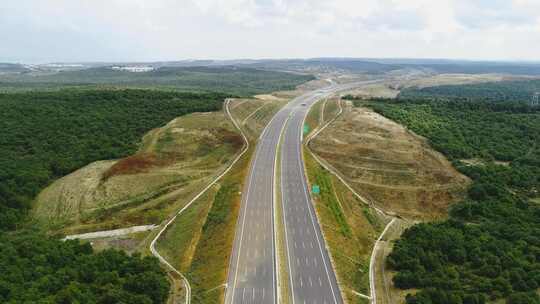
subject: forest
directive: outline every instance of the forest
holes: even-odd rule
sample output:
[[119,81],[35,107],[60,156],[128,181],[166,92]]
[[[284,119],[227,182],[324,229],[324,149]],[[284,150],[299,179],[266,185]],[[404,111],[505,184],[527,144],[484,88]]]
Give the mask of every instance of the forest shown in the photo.
[[14,229],[24,215],[35,195],[50,182],[96,160],[120,158],[134,152],[142,136],[149,130],[161,126],[178,116],[197,111],[214,111],[220,109],[225,95],[212,93],[199,94],[142,90],[63,90],[52,92],[33,92],[6,94],[0,94],[0,174],[0,229]]
[[56,90],[60,88],[95,89],[106,87],[111,88],[149,88],[181,91],[186,92],[220,92],[240,96],[248,96],[282,90],[290,90],[303,83],[315,78],[311,75],[301,75],[283,72],[229,66],[209,67],[162,67],[148,72],[136,73],[114,69],[104,66],[78,70],[42,73],[37,75],[25,73],[5,75],[0,74],[0,90],[5,92],[36,90]]
[[82,244],[77,241],[62,241],[43,234],[27,220],[26,214],[35,195],[52,181],[96,160],[120,158],[135,152],[143,135],[150,130],[163,125],[176,117],[190,113],[220,110],[227,95],[216,93],[185,93],[150,90],[83,90],[66,89],[56,91],[42,92],[2,93],[0,97],[0,209],[0,303],[163,303],[169,292],[169,283],[157,260],[152,257],[128,256],[124,252],[109,250],[95,253],[88,243]]
[[26,231],[13,234],[0,234],[0,303],[38,303],[43,304],[62,303],[125,303],[142,304],[163,303],[169,293],[169,283],[164,272],[159,265],[159,261],[153,257],[142,257],[138,255],[129,256],[123,252],[111,249],[95,253],[89,243],[81,244],[77,241],[71,240],[67,241],[53,240],[39,233]]
[[433,147],[446,155],[460,171],[473,180],[466,200],[452,206],[448,220],[432,223],[422,223],[409,228],[396,243],[387,261],[389,267],[397,271],[394,282],[398,288],[420,290],[407,295],[406,303],[475,304],[503,299],[509,304],[540,303],[540,298],[536,292],[540,285],[540,206],[529,199],[539,196],[540,182],[540,110],[517,107],[512,103],[495,105],[483,99],[466,101],[451,99],[406,99],[402,97],[395,101],[376,101],[368,104],[377,112],[402,124],[414,132],[427,138]]
[[540,80],[517,80],[515,81],[509,81],[491,82],[475,84],[451,85],[445,85],[421,88],[413,87],[402,90],[399,96],[404,99],[419,98],[446,98],[454,100],[458,98],[464,101],[469,100],[477,101],[482,100],[493,102],[508,102],[529,103],[536,92],[540,92]]

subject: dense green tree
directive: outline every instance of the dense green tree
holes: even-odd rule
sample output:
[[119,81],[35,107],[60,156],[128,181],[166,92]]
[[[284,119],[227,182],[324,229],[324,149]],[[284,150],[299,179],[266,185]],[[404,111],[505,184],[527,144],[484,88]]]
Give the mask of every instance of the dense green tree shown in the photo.
[[220,108],[225,95],[212,93],[201,94],[140,90],[65,90],[54,92],[32,92],[12,94],[0,94],[0,183],[0,229],[14,229],[24,215],[24,210],[28,209],[33,198],[42,188],[53,180],[96,160],[120,158],[134,152],[143,134],[153,128],[161,126],[175,117],[197,111],[214,111]]
[[0,268],[2,272],[0,279],[0,302],[5,303],[137,303],[145,304],[163,303],[168,294],[169,284],[167,279],[156,258],[144,257],[138,255],[130,256],[121,251],[109,250],[95,253],[88,243],[82,244],[77,241],[62,241],[50,238],[37,232],[26,231],[15,233],[6,233],[0,234]]
[[468,191],[468,199],[453,206],[450,211],[450,219],[442,222],[418,224],[406,230],[397,242],[387,260],[390,267],[398,271],[394,279],[395,286],[402,289],[417,288],[421,291],[407,297],[406,303],[484,303],[489,299],[505,298],[508,303],[538,303],[538,296],[535,292],[540,284],[540,205],[528,202],[530,196],[537,196],[540,188],[540,165],[537,160],[540,155],[540,111],[528,108],[524,109],[511,103],[494,104],[484,101],[443,100],[430,98],[424,99],[373,102],[369,105],[380,113],[403,124],[415,132],[427,138],[434,147],[446,155],[460,171],[474,180]]

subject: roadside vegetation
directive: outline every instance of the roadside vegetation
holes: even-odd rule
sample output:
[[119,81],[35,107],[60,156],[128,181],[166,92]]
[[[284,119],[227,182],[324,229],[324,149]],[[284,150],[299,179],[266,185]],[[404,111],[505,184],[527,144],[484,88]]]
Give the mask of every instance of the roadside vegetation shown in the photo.
[[179,216],[158,242],[158,249],[176,267],[186,275],[191,286],[193,303],[219,303],[223,301],[227,272],[234,239],[236,223],[240,206],[241,186],[248,170],[249,160],[253,151],[251,148],[223,179],[210,189]]
[[243,128],[246,135],[252,140],[256,140],[272,117],[289,101],[289,98],[282,98],[271,95],[260,95],[255,98],[233,99],[230,107],[231,109],[231,113]]
[[303,135],[305,136],[312,132],[318,125],[319,127],[321,116],[321,110],[322,110],[326,100],[322,100],[317,102],[310,108],[305,121],[304,128],[307,126],[308,130],[308,133]]
[[35,74],[28,73],[5,75],[0,75],[0,91],[54,90],[61,88],[93,89],[106,87],[123,88],[146,88],[172,90],[191,92],[222,92],[228,94],[240,96],[248,96],[282,90],[292,90],[298,85],[314,79],[312,75],[301,75],[289,73],[228,66],[221,67],[163,67],[147,72],[136,73],[119,70],[114,70],[110,67],[99,67],[80,70]]
[[398,288],[419,290],[406,296],[407,303],[464,303],[468,304],[485,303],[504,299],[508,304],[525,303],[540,303],[540,298],[537,292],[540,285],[540,207],[530,199],[538,196],[540,184],[540,146],[540,111],[529,107],[517,106],[513,103],[489,103],[486,99],[469,101],[430,98],[426,100],[418,99],[400,99],[396,101],[373,102],[369,105],[377,112],[406,126],[414,132],[427,138],[433,147],[446,155],[460,171],[471,178],[473,182],[468,191],[468,198],[452,207],[448,221],[420,224],[406,230],[388,258],[388,265],[397,272],[393,282]]
[[349,303],[368,303],[369,301],[355,294],[357,292],[369,296],[369,267],[371,251],[375,242],[385,223],[385,219],[381,218],[378,213],[360,201],[336,178],[329,172],[318,164],[310,153],[306,151],[304,155],[306,168],[310,185],[320,185],[320,195],[313,195],[318,218],[333,262],[343,295]]

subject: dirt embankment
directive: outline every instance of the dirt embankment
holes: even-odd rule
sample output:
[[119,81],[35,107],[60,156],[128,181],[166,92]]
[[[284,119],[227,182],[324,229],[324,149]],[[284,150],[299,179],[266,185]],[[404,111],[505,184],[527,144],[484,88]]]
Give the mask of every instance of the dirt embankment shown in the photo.
[[268,95],[258,95],[254,98],[242,99],[231,99],[231,111],[232,115],[237,121],[251,140],[255,140],[260,134],[267,124],[272,118],[290,99],[285,97],[279,97],[273,94],[272,95],[266,94]]
[[342,175],[357,191],[382,208],[407,218],[420,219],[431,219],[445,216],[449,205],[461,199],[465,188],[469,182],[467,178],[456,171],[443,155],[431,149],[424,139],[407,131],[404,127],[366,108],[353,108],[349,105],[345,109],[342,116],[312,141],[311,148]]
[[177,118],[161,128],[154,129],[144,136],[140,149],[136,154],[119,160],[98,161],[82,168],[58,180],[41,192],[37,198],[33,212],[34,217],[41,221],[62,227],[66,233],[74,233],[104,229],[110,229],[134,225],[158,223],[177,207],[180,197],[187,197],[209,178],[218,172],[242,148],[243,140],[223,112],[211,113],[195,113]]

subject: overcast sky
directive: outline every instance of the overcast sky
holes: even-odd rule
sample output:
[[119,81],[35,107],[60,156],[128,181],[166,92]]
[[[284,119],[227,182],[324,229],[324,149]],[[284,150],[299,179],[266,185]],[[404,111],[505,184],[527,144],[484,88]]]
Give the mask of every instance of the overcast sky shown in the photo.
[[23,62],[78,61],[140,61],[200,59],[341,57],[444,58],[497,60],[540,60],[540,0],[85,0],[0,0],[0,61]]

